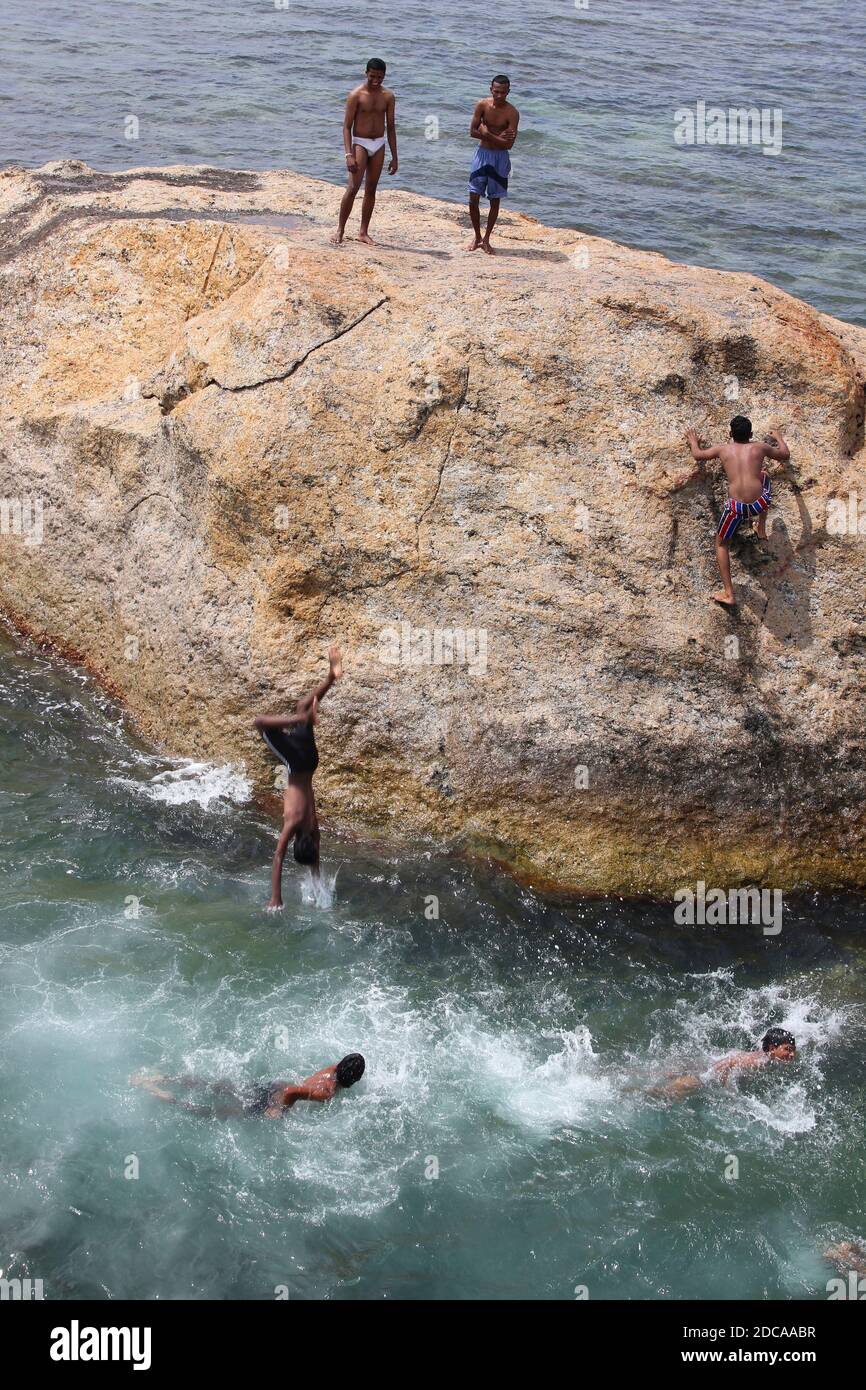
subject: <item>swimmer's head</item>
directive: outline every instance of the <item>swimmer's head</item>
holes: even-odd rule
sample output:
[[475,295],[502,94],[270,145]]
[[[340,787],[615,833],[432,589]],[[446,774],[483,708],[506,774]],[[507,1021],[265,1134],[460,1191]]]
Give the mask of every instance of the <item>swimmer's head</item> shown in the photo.
[[369,86],[381,86],[384,80],[386,69],[386,65],[384,61],[379,58],[371,58],[366,65],[366,74]]
[[360,1054],[347,1054],[337,1065],[334,1074],[339,1087],[347,1088],[355,1084],[361,1077],[365,1070],[365,1058]]
[[730,430],[732,439],[736,442],[748,442],[752,436],[752,423],[747,417],[741,416],[737,416],[731,421]]
[[796,1043],[792,1033],[780,1028],[770,1028],[762,1040],[761,1046],[763,1051],[776,1061],[792,1061],[796,1054]]
[[294,841],[293,852],[295,861],[299,864],[314,867],[318,865],[319,859],[319,837],[316,832],[302,831],[296,834]]

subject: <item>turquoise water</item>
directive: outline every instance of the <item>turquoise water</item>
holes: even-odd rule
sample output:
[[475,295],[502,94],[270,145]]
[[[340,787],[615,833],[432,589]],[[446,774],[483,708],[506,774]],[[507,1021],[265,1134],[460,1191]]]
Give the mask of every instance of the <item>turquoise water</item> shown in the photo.
[[[499,0],[494,11],[449,0],[397,7],[392,0],[293,0],[283,9],[268,0],[76,0],[3,0],[4,82],[0,100],[0,163],[36,165],[63,157],[82,158],[101,170],[185,162],[248,168],[286,167],[341,183],[345,177],[340,131],[345,94],[361,79],[368,56],[384,56],[397,97],[401,168],[393,186],[463,201],[473,146],[467,135],[471,109],[497,71],[506,70],[522,120],[510,193],[513,206],[554,224],[574,226],[690,262],[759,274],[830,313],[864,323],[862,286],[866,269],[866,126],[863,101],[866,9],[847,0],[791,0],[753,5],[738,1],[591,0],[583,11],[570,0]],[[698,103],[782,109],[782,154],[774,158],[753,147],[676,146],[674,112]],[[125,139],[129,114],[139,120],[138,139]]]
[[[275,825],[248,805],[240,772],[156,756],[133,736],[117,708],[76,671],[15,640],[0,643],[0,993],[3,1159],[0,1192],[0,1267],[7,1276],[43,1278],[46,1298],[149,1298],[345,1298],[570,1299],[582,1284],[593,1298],[823,1298],[830,1271],[819,1258],[828,1238],[864,1237],[863,900],[810,898],[787,904],[782,935],[674,927],[670,906],[548,902],[502,877],[422,852],[397,858],[323,837],[327,891],[317,904],[296,869],[289,872],[283,917],[263,913]],[[129,1087],[129,1074],[143,1066],[243,1081],[299,1077],[355,1048],[369,1061],[364,1081],[326,1107],[299,1106],[281,1121],[201,1119]],[[791,1068],[669,1108],[648,1100],[640,1087],[677,1067],[696,1067],[752,1040],[771,1022],[792,1028],[802,1052]],[[322,716],[322,757],[338,731]],[[425,899],[437,895],[441,919],[425,919]],[[727,1155],[739,1159],[739,1178],[725,1180]]]

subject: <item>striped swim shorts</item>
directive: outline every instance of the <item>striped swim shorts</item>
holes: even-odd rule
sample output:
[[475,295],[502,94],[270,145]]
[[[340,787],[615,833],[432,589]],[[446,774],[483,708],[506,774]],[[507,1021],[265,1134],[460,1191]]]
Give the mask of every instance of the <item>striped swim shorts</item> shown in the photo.
[[767,512],[771,504],[771,490],[769,476],[762,470],[761,477],[761,496],[753,502],[748,503],[731,500],[727,502],[718,526],[718,534],[721,540],[728,541],[733,537],[743,521],[760,515]]

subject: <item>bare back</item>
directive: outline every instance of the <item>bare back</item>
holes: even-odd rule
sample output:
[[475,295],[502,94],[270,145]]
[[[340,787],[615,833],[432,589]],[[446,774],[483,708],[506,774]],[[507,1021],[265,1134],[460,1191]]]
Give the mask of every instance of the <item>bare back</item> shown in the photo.
[[719,447],[718,454],[726,475],[732,500],[747,503],[756,501],[761,496],[761,474],[765,460],[769,452],[767,445],[751,441],[745,444],[731,441]]

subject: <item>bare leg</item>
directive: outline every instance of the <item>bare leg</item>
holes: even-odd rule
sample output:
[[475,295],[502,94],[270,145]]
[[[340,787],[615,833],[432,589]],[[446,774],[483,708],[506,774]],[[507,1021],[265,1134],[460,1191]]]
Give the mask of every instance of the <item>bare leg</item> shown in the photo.
[[157,1098],[172,1103],[175,1099],[173,1094],[161,1088],[160,1083],[173,1080],[156,1071],[152,1072],[142,1072],[134,1074],[129,1078],[130,1084],[141,1087]]
[[731,574],[729,544],[716,535],[716,556],[723,584],[723,589],[711,595],[711,601],[732,606],[737,605],[732,585]]
[[767,540],[767,512],[762,512],[755,520],[754,528],[757,536],[760,540]]
[[469,194],[469,213],[475,235],[472,243],[467,249],[472,251],[481,247],[482,239],[480,220],[480,195],[472,193]]
[[338,231],[331,239],[332,243],[339,245],[343,242],[346,225],[367,166],[367,152],[362,146],[354,146],[354,154],[356,165],[355,169],[349,172],[348,185],[340,204]]
[[321,701],[335,682],[342,677],[342,660],[341,649],[337,644],[329,648],[329,672],[326,678],[312,692],[296,701],[295,712],[299,714],[310,710],[315,701]]
[[211,1082],[204,1078],[189,1074],[171,1077],[156,1071],[143,1071],[130,1076],[130,1083],[143,1088],[156,1097],[168,1102],[175,1102],[176,1096],[162,1088],[165,1083],[177,1089],[201,1089],[217,1096],[226,1096],[237,1097],[236,1089],[231,1082],[223,1081]]
[[693,1075],[686,1075],[673,1078],[649,1090],[648,1094],[654,1098],[672,1101],[681,1100],[701,1089],[702,1083],[699,1078]]
[[375,244],[369,236],[369,224],[375,207],[377,186],[383,167],[385,155],[384,147],[368,160],[366,171],[365,186],[365,192],[362,207],[359,240],[364,243],[371,245]]
[[482,243],[482,249],[488,254],[495,254],[490,242],[490,237],[497,220],[500,208],[500,199],[491,199],[490,202],[487,224],[484,237]]

